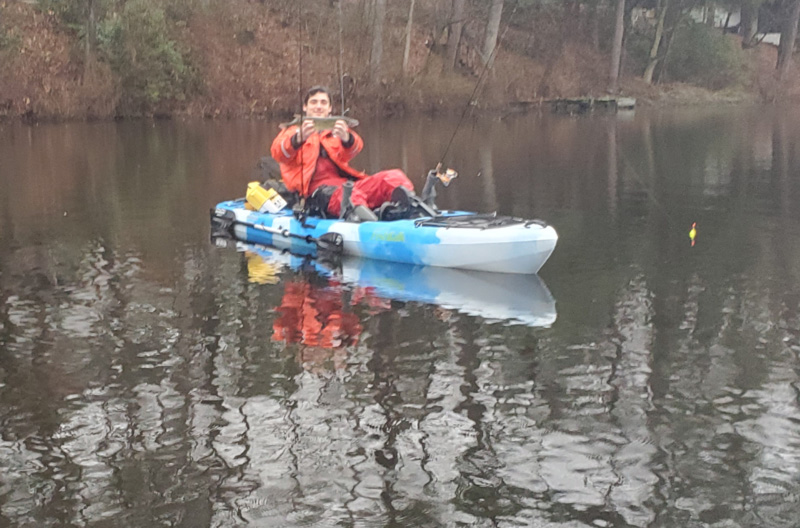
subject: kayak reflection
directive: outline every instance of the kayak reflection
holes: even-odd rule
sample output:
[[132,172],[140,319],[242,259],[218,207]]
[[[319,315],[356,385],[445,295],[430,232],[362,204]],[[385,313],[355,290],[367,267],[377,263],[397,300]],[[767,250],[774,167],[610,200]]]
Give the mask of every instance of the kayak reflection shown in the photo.
[[[284,249],[236,242],[237,249],[247,252],[251,281],[277,282],[277,277],[282,268],[305,269],[311,267],[322,277],[353,286],[355,293],[366,291],[385,299],[431,304],[488,320],[534,327],[547,327],[555,322],[557,315],[554,299],[539,275],[506,274],[403,264],[377,260],[346,257],[335,263],[327,262],[322,258],[294,254]],[[295,288],[290,281],[286,287],[288,291]],[[263,269],[271,271],[265,277]]]

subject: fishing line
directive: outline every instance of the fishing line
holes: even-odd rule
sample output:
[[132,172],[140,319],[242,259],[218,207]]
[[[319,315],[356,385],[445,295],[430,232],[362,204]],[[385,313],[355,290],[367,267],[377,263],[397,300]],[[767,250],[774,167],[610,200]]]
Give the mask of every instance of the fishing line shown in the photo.
[[338,5],[339,31],[339,74],[340,86],[341,108],[341,115],[344,116],[346,111],[344,88],[343,54],[343,37],[342,22],[343,18],[342,9],[342,0],[339,0]]
[[505,35],[510,27],[510,25],[518,6],[518,4],[513,7],[512,13],[509,16],[504,29],[493,50],[489,57],[485,61],[481,72],[472,93],[465,106],[460,118],[440,160],[437,166],[441,166],[444,160],[469,109],[473,103],[473,99],[480,88],[482,80],[487,72],[493,64],[493,59],[498,50]]
[[303,53],[302,49],[303,45],[303,20],[302,7],[300,2],[297,3],[298,11],[298,75],[299,79],[298,90],[298,95],[301,105],[301,116],[302,118],[303,94],[303,72],[302,68],[303,58]]
[[[298,10],[298,23],[299,27],[298,34],[298,77],[299,81],[298,88],[298,95],[300,103],[300,121],[298,126],[299,138],[297,139],[302,139],[302,131],[304,112],[303,108],[304,104],[303,95],[303,71],[302,67],[303,51],[303,15],[301,2],[297,2]],[[304,170],[303,149],[303,145],[302,142],[299,146],[301,177],[301,182]],[[303,206],[305,206],[304,199],[302,200]]]
[[[648,185],[640,175],[638,170],[628,161],[627,157],[621,154],[618,149],[618,155],[624,167],[629,173],[633,175],[638,182],[650,201],[659,209],[668,222],[677,228],[680,224],[675,218],[659,201],[654,195],[654,192]],[[697,223],[693,221],[688,234],[691,242],[691,246],[695,247],[695,240],[697,232]]]

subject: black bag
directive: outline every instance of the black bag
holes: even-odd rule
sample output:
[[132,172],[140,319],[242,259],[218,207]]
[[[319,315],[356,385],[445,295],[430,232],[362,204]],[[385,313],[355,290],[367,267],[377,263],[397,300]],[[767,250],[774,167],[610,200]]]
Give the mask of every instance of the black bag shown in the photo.
[[258,179],[262,181],[262,185],[266,188],[273,188],[287,203],[287,207],[291,208],[300,201],[298,193],[289,191],[282,179],[279,165],[272,157],[262,157],[257,164],[256,168],[258,172]]
[[329,217],[327,210],[329,202],[333,194],[337,189],[337,187],[332,185],[324,185],[317,188],[306,201],[305,211],[307,215],[325,218]]

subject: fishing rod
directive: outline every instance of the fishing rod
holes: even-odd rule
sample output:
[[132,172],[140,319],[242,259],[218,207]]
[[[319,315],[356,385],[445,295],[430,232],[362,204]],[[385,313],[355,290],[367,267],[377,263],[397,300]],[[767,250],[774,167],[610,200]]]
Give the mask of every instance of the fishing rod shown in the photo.
[[[304,109],[303,86],[303,72],[302,67],[303,49],[303,16],[301,3],[297,1],[298,13],[298,88],[298,96],[300,104],[300,121],[298,127],[299,134],[298,139],[302,139],[302,134],[303,118],[305,113]],[[299,148],[300,162],[300,174],[302,175],[304,172],[303,145],[301,144]],[[300,202],[295,207],[299,206],[300,211],[305,210],[305,198],[301,197]]]
[[344,85],[343,56],[343,48],[342,25],[343,27],[342,1],[340,0],[338,3],[339,35],[339,76],[340,86],[341,108],[341,115],[344,116],[346,112]]
[[488,70],[493,66],[493,60],[510,25],[517,10],[518,5],[517,3],[509,16],[504,29],[500,37],[489,55],[484,62],[483,67],[473,90],[466,104],[459,120],[447,145],[435,168],[428,172],[420,198],[426,204],[431,207],[435,207],[434,203],[436,195],[436,185],[437,181],[442,183],[445,187],[449,186],[450,182],[459,175],[454,169],[443,170],[442,167],[445,159],[461,125],[469,109],[473,104],[474,99]]
[[518,7],[518,3],[514,7],[506,23],[504,30],[489,56],[485,61],[481,72],[476,83],[472,93],[466,104],[459,120],[449,141],[445,150],[437,164],[437,173],[440,171],[445,158],[469,109],[474,104],[473,100],[478,91],[485,76],[488,71],[493,65],[493,59],[498,50],[503,39],[509,28]]

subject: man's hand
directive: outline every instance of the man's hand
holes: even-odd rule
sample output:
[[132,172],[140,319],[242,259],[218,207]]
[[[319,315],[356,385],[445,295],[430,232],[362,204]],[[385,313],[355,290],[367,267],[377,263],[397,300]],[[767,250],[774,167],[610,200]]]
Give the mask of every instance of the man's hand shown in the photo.
[[349,127],[345,121],[340,119],[336,121],[332,130],[332,135],[339,138],[344,144],[349,141],[351,136],[349,131]]
[[302,123],[298,130],[297,135],[299,143],[303,143],[309,136],[315,132],[314,120],[306,119]]

